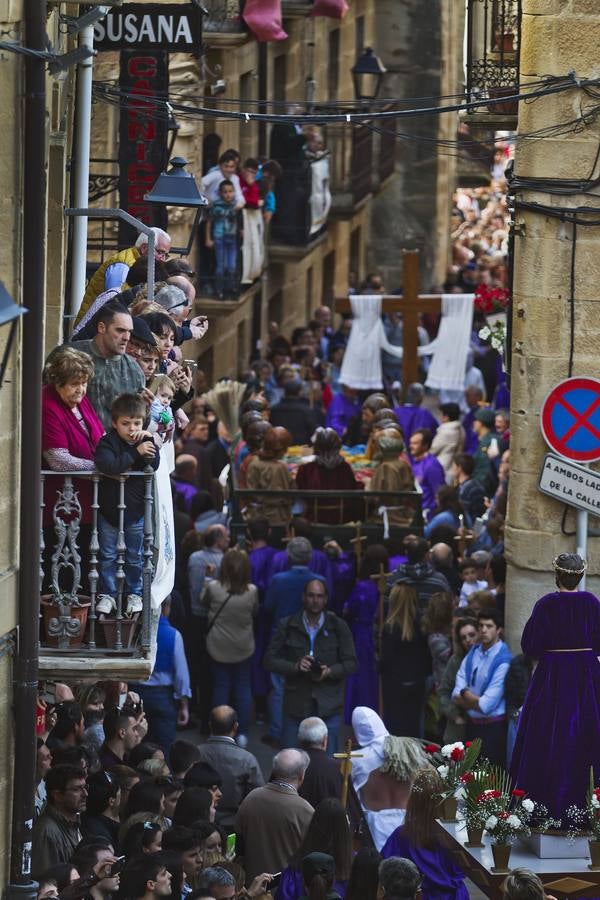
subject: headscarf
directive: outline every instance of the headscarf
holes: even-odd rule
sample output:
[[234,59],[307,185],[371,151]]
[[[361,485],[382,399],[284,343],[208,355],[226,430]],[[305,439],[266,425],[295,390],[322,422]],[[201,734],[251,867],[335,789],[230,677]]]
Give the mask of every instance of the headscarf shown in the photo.
[[325,427],[318,427],[313,435],[312,440],[317,464],[329,470],[336,468],[343,460],[339,452],[342,445],[341,439],[337,433],[333,428]]
[[352,715],[352,727],[357,741],[361,749],[362,757],[358,757],[353,761],[352,780],[355,790],[359,791],[366,783],[372,771],[380,768],[384,761],[384,749],[386,738],[390,735],[379,715],[369,707],[361,706],[355,708]]

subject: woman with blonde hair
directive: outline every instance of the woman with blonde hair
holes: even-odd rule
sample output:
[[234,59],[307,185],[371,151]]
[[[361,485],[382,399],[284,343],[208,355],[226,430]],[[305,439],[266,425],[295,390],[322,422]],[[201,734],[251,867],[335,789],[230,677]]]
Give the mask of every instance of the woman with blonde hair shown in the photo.
[[404,824],[397,828],[388,839],[381,852],[383,858],[398,857],[409,859],[415,864],[422,876],[422,900],[468,900],[469,893],[464,883],[465,875],[454,862],[452,856],[438,840],[435,824],[440,812],[440,795],[443,788],[440,776],[433,767],[428,766],[416,773],[408,800]]
[[380,668],[382,684],[384,720],[389,732],[397,736],[422,737],[424,728],[425,687],[427,677],[431,672],[431,658],[426,638],[422,631],[417,591],[412,585],[401,582],[395,584],[390,592],[388,614],[381,637]]
[[237,547],[227,550],[222,560],[219,578],[209,582],[201,603],[208,611],[206,642],[207,651],[212,662],[213,680],[212,706],[229,705],[232,693],[239,724],[238,745],[246,747],[252,702],[251,683],[251,663],[255,648],[253,621],[258,611],[258,590],[250,581],[251,570],[248,555]]

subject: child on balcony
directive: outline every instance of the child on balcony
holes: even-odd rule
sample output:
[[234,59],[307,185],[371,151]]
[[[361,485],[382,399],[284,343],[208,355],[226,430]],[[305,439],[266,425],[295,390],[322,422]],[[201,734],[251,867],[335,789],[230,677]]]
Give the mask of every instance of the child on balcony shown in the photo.
[[[147,412],[146,404],[142,398],[133,394],[121,394],[113,403],[111,408],[112,428],[100,439],[95,452],[95,463],[98,470],[108,477],[100,480],[99,491],[98,539],[99,543],[99,579],[96,612],[110,614],[116,609],[120,499],[120,482],[117,476],[133,471],[143,471],[148,466],[156,470],[159,464],[159,454],[151,434],[143,428]],[[125,480],[123,502],[125,506],[123,528],[125,545],[124,562],[125,581],[124,592],[127,600],[126,615],[130,616],[142,610],[142,577],[145,494],[145,478],[133,476]]]
[[155,396],[150,406],[150,421],[148,426],[149,432],[159,434],[163,440],[171,440],[175,424],[173,412],[171,406],[176,390],[174,383],[167,375],[158,375],[152,380],[149,390]]
[[259,168],[258,160],[249,157],[244,163],[240,173],[240,185],[247,209],[257,209],[263,206],[264,202],[261,198],[257,177]]
[[216,267],[216,291],[218,299],[223,299],[226,294],[234,295],[238,252],[238,216],[235,198],[235,189],[231,180],[226,179],[220,182],[219,191],[219,200],[215,201],[210,208],[207,226],[206,247],[214,247]]

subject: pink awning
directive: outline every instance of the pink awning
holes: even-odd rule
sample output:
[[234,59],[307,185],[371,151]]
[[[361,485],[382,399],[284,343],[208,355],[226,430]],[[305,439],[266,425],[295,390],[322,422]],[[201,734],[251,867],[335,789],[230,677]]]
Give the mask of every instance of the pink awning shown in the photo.
[[314,0],[314,7],[311,14],[314,16],[321,16],[341,19],[345,15],[349,8],[348,3],[344,0]]
[[288,36],[282,26],[281,0],[246,0],[242,16],[244,20],[259,42],[286,40]]

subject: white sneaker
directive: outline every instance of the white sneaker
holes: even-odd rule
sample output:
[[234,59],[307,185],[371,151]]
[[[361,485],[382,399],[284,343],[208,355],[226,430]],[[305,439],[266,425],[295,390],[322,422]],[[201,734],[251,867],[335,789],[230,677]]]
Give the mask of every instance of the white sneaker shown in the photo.
[[137,613],[142,612],[143,608],[143,600],[141,596],[136,594],[130,594],[127,598],[126,616],[130,617]]
[[236,738],[236,742],[238,746],[244,749],[246,749],[248,745],[248,739],[246,735],[242,734],[238,734]]
[[115,610],[116,612],[116,603],[112,596],[105,594],[101,594],[97,596],[95,608],[97,612],[109,615]]

